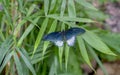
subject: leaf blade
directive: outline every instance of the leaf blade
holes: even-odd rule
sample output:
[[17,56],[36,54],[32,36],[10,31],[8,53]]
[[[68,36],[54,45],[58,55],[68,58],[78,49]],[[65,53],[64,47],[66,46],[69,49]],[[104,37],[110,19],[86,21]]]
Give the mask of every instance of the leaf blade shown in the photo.
[[22,58],[26,65],[32,73],[34,75],[36,75],[36,73],[31,63],[27,57],[21,52],[19,48],[15,49],[18,51],[21,57]]
[[37,38],[35,42],[34,49],[32,57],[33,57],[34,54],[38,46],[41,41],[43,35],[47,26],[47,24],[49,19],[47,17],[43,22],[43,23],[39,32]]
[[90,67],[90,68],[94,69],[93,68],[90,62],[87,51],[85,45],[84,41],[83,40],[79,35],[78,38],[77,38],[80,50],[82,56],[85,61]]
[[68,13],[70,17],[76,17],[76,12],[74,2],[73,0],[68,0]]
[[14,50],[13,56],[15,61],[16,67],[18,74],[19,75],[23,75],[22,66],[17,54],[16,53]]
[[106,45],[106,44],[102,42],[100,38],[93,33],[89,31],[86,30],[86,33],[82,35],[83,38],[87,43],[100,52],[111,55],[115,55]]
[[76,2],[85,7],[96,11],[97,9],[92,5],[85,0],[75,0]]

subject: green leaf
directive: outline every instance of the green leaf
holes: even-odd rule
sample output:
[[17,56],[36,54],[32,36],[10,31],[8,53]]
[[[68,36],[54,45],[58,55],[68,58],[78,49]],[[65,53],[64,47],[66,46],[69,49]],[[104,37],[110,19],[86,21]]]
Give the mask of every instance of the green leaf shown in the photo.
[[27,10],[27,15],[25,16],[30,16],[33,12],[36,6],[35,4],[32,4],[28,11]]
[[[18,46],[20,46],[23,41],[30,32],[34,27],[33,23],[32,25],[31,23],[26,29],[25,31],[18,42]],[[35,19],[34,22],[36,23],[39,19],[39,17]]]
[[[57,24],[57,20],[54,20],[48,33],[54,32],[56,28]],[[44,55],[46,50],[49,44],[49,42],[47,41],[44,42],[43,51],[43,57]]]
[[45,17],[48,13],[49,5],[49,0],[44,0],[44,9]]
[[[82,59],[79,57],[75,55],[77,55],[74,50],[69,50],[69,55],[70,53],[68,63],[68,71],[70,72],[67,72],[71,74],[72,72],[72,75],[84,75],[82,73],[82,69],[80,67],[80,61],[79,63],[78,58]],[[70,67],[70,68],[69,69],[69,67]],[[72,67],[72,68],[71,69],[71,67]]]
[[62,61],[63,51],[64,47],[62,46],[63,47],[59,47],[59,57],[60,69],[62,69]]
[[50,8],[50,12],[53,12],[51,11],[55,8],[56,2],[56,0],[52,0],[51,3]]
[[62,18],[63,16],[65,11],[66,5],[66,0],[62,0],[61,8],[60,15]]
[[78,40],[78,44],[80,49],[81,54],[86,63],[94,70],[90,62],[87,51],[85,45],[85,44],[83,40],[79,35],[77,39]]
[[0,63],[2,63],[2,61],[6,55],[8,51],[9,51],[11,46],[12,46],[12,39],[10,38],[6,39],[0,46]]
[[68,62],[69,52],[69,48],[70,48],[66,43],[65,50],[65,68],[67,71]]
[[109,46],[115,50],[120,53],[120,39],[119,41],[120,37],[119,32],[118,34],[112,33],[106,33],[108,34],[103,34],[101,35],[100,33],[100,36],[105,43]]
[[21,49],[16,48],[18,49],[16,49],[25,63],[26,65],[32,73],[34,75],[36,75],[36,73],[30,61],[20,50]]
[[74,2],[74,0],[68,0],[68,12],[69,16],[73,18],[74,17],[76,17],[76,12]]
[[43,22],[43,24],[42,24],[39,32],[37,38],[35,42],[34,49],[32,57],[33,57],[34,54],[39,44],[40,43],[44,33],[48,23],[48,18],[46,18]]
[[23,75],[23,72],[22,69],[23,71],[21,63],[19,59],[20,59],[18,56],[14,50],[14,53],[13,54],[15,62],[18,74],[19,75]]
[[111,55],[115,55],[106,45],[106,44],[102,42],[100,38],[93,33],[91,32],[86,30],[86,34],[85,32],[82,36],[85,41],[91,46],[100,52]]
[[95,22],[93,20],[86,18],[77,18],[79,17],[73,18],[67,17],[63,16],[65,17],[59,18],[59,20],[65,21],[78,22]]
[[[34,16],[36,19],[33,20],[32,17],[25,17],[26,20],[30,21],[32,25],[32,24],[39,28],[39,29],[41,28],[37,24],[38,21],[37,21],[37,18],[39,20],[40,16],[37,15],[34,15]],[[33,15],[32,15],[33,16]],[[36,16],[36,17],[35,16]],[[36,21],[35,21],[36,20]]]
[[61,31],[65,30],[65,24],[63,22],[61,25]]
[[51,67],[50,68],[49,75],[57,75],[57,71],[58,65],[57,57],[55,55],[54,60],[52,63]]
[[21,21],[20,22],[15,29],[14,34],[15,38],[16,37],[22,25],[24,25],[24,23],[28,22],[24,19]]
[[21,63],[23,70],[23,74],[26,75],[30,75],[31,73],[29,70],[29,69],[24,62],[25,61],[21,61]]
[[95,59],[101,68],[105,75],[109,75],[108,74],[105,68],[100,60],[92,48],[88,45],[87,46],[91,54]]
[[17,0],[19,5],[19,10],[24,13],[27,13],[23,10],[25,10],[24,7],[23,2],[24,4],[24,0]]
[[[97,19],[97,21],[100,20],[101,21],[102,19],[102,21],[108,18],[109,18],[109,16],[103,12],[101,11],[96,11],[90,10],[86,10],[85,12],[89,17],[93,19]],[[93,15],[93,13],[94,13],[94,14]]]
[[13,52],[9,52],[11,53],[7,54],[4,60],[2,65],[0,67],[0,74],[6,65],[10,60],[12,56]]
[[55,19],[62,21],[66,21],[77,22],[95,22],[93,20],[86,18],[80,18],[76,17],[76,18],[64,16],[62,17],[55,15],[48,15],[47,17]]
[[3,42],[5,39],[5,37],[2,31],[2,29],[0,29],[0,34],[1,36],[0,37]]
[[5,17],[8,17],[6,19],[8,20],[6,20],[9,26],[10,24],[11,28],[13,23],[12,22],[12,17],[9,15],[11,14],[10,11],[7,10],[9,10],[8,7],[8,5],[10,4],[6,3],[6,1],[2,0],[2,4],[3,2],[2,7],[3,8],[5,15]]
[[96,11],[97,9],[92,5],[85,0],[75,0],[76,2],[85,7]]

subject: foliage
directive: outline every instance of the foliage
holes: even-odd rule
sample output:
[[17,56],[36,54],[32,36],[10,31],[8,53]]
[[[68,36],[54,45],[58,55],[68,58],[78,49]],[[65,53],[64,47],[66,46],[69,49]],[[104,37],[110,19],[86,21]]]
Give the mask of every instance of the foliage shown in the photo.
[[[92,11],[93,12],[97,12],[95,13],[98,14],[93,16],[99,16],[100,18],[99,12],[96,8],[86,1],[84,0],[31,0],[1,0],[1,4],[3,9],[0,12],[1,17],[0,18],[0,49],[0,73],[4,75],[9,75],[7,74],[14,75],[82,75],[82,70],[80,67],[81,64],[85,62],[94,70],[91,65],[89,55],[93,55],[92,58],[95,58],[98,63],[104,71],[105,74],[108,75],[107,74],[103,67],[101,62],[97,56],[94,50],[109,55],[115,55],[110,49],[107,45],[114,47],[112,44],[108,43],[108,39],[105,39],[105,37],[100,37],[95,34],[96,27],[95,29],[90,27],[89,24],[91,24],[96,21],[90,20],[94,18],[90,15]],[[57,47],[51,43],[42,40],[42,37],[46,34],[51,32],[60,31],[70,28],[71,27],[79,27],[84,29],[87,31],[82,35],[78,36],[76,39],[76,43],[74,47],[70,47],[65,44],[63,47]],[[117,52],[119,48],[115,48]],[[100,30],[96,30],[99,31],[96,33],[100,33]],[[115,42],[115,44],[119,44],[117,43]]]

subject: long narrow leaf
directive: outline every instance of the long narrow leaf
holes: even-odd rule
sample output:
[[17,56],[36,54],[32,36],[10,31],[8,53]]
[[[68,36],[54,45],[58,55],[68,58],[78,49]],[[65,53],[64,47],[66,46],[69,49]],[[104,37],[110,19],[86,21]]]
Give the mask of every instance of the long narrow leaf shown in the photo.
[[56,2],[56,0],[52,0],[51,3],[50,7],[50,11],[48,12],[53,12],[51,11],[55,8]]
[[68,58],[69,60],[68,56],[69,58],[69,48],[70,48],[66,43],[65,50],[65,68],[67,71],[68,62]]
[[101,39],[93,33],[89,31],[86,30],[86,33],[82,35],[83,38],[87,43],[100,52],[111,55],[116,55],[105,45],[107,44],[103,43]]
[[[57,20],[54,20],[48,33],[55,31],[57,24]],[[44,55],[46,50],[49,44],[50,43],[45,41],[44,43],[43,50],[43,57]]]
[[7,55],[6,56],[3,62],[3,63],[0,67],[0,74],[1,72],[4,68],[5,66],[10,60],[12,56],[13,52],[11,52]]
[[86,18],[80,18],[76,17],[76,18],[64,16],[65,17],[61,17],[56,15],[47,15],[47,17],[56,19],[61,21],[65,21],[78,22],[95,22],[93,20]]
[[62,18],[63,16],[65,11],[66,5],[66,0],[62,0],[61,8],[60,15]]
[[1,34],[0,38],[2,39],[3,42],[5,39],[5,37],[1,29],[0,30],[0,36]]
[[15,37],[17,35],[22,25],[25,25],[23,24],[27,22],[24,18],[16,27],[14,33]]
[[25,0],[18,0],[19,8],[20,11],[24,13],[26,13],[24,10],[23,2],[24,3],[23,1]]
[[63,52],[64,47],[59,47],[59,57],[60,69],[62,69],[62,62],[63,58],[62,60]]
[[47,18],[43,21],[43,25],[42,23],[41,28],[38,34],[37,38],[35,42],[34,49],[32,57],[33,57],[34,54],[39,44],[40,43],[44,33],[48,23],[48,18]]
[[7,39],[1,44],[0,49],[0,64],[9,50],[12,44],[12,40],[13,39],[9,38]]
[[92,5],[85,0],[75,0],[76,2],[85,7],[96,11],[97,9]]
[[34,3],[32,6],[31,4],[31,6],[27,12],[27,16],[30,16],[33,12],[36,6]]
[[46,16],[48,14],[49,4],[49,0],[44,0],[44,12]]
[[[30,24],[23,34],[19,41],[18,42],[18,46],[21,45],[21,44],[26,36],[27,36],[34,27],[34,25],[32,24]],[[37,22],[39,19],[39,17],[35,19],[34,22]]]
[[105,75],[109,75],[108,74],[105,68],[100,60],[92,48],[88,45],[87,46],[91,54],[95,59],[101,68]]
[[21,58],[22,58],[26,65],[32,73],[34,75],[36,75],[36,73],[29,59],[26,57],[25,56],[20,50],[20,49],[17,48],[17,50],[20,54]]
[[12,19],[10,15],[10,12],[9,12],[7,7],[9,6],[6,4],[6,1],[2,0],[2,4],[3,2],[2,6],[6,15],[5,15],[7,18],[8,23],[7,21],[8,25],[11,25],[12,27]]
[[83,40],[79,35],[78,38],[77,38],[80,50],[82,56],[86,63],[93,69],[93,68],[90,62],[86,48]]
[[14,50],[14,53],[13,54],[15,62],[18,74],[19,75],[23,75],[23,72],[22,69],[23,71],[21,63],[18,56]]
[[76,12],[74,2],[74,0],[68,0],[68,11],[69,17],[73,17],[71,18],[76,17]]

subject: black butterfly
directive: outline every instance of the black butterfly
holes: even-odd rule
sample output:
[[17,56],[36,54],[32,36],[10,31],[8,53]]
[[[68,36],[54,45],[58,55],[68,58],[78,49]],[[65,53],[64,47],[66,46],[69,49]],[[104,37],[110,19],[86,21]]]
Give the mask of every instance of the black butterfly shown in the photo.
[[56,45],[59,46],[63,46],[65,40],[69,46],[73,46],[74,45],[76,36],[79,34],[85,33],[85,30],[81,28],[78,28],[74,27],[74,28],[69,29],[65,31],[59,32],[53,32],[48,34],[43,37],[43,40],[47,41],[51,41],[52,42]]

